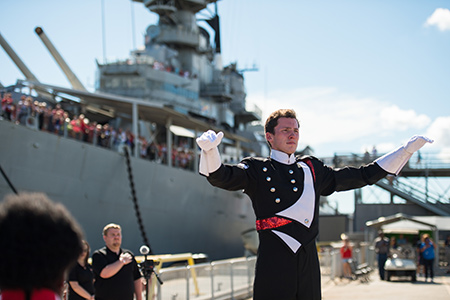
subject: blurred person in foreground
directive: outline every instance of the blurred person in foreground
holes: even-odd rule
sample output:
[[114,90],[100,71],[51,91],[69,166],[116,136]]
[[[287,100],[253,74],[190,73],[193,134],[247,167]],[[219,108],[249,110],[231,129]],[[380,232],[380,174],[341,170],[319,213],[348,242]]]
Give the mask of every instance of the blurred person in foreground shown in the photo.
[[1,300],[60,300],[63,290],[66,274],[74,264],[82,251],[82,232],[78,224],[63,205],[52,202],[46,195],[39,193],[22,193],[18,195],[8,195],[0,205],[0,278]]
[[77,262],[70,272],[68,278],[69,287],[68,294],[68,300],[84,300],[82,299],[94,300],[94,278],[91,266],[89,265],[88,260],[90,251],[90,247],[87,241],[83,240],[83,251],[78,258]]
[[265,124],[265,137],[271,149],[270,157],[246,157],[238,165],[222,164],[218,147],[223,136],[222,132],[217,133],[211,130],[204,133],[196,140],[201,150],[199,171],[214,186],[229,190],[242,190],[250,197],[256,217],[256,228],[259,234],[259,244],[254,285],[253,300],[314,300],[321,299],[320,269],[315,240],[318,234],[319,199],[321,195],[328,196],[334,192],[354,189],[375,183],[388,174],[398,174],[414,152],[421,148],[426,142],[433,142],[426,137],[416,136],[412,138],[403,146],[377,159],[372,163],[358,167],[346,167],[335,169],[325,165],[322,161],[312,156],[298,157],[294,156],[299,140],[299,123],[294,110],[281,108],[270,115]]
[[121,226],[117,224],[112,223],[105,226],[103,230],[103,238],[106,246],[95,251],[92,256],[92,263],[95,279],[95,300],[133,300],[134,294],[136,300],[142,300],[142,283],[141,274],[134,256],[131,251],[121,248],[122,238]]

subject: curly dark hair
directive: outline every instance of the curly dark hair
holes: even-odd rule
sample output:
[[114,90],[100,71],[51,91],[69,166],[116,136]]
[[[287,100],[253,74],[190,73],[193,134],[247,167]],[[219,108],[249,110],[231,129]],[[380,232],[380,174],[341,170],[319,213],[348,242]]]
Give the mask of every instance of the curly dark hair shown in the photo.
[[28,293],[37,288],[47,288],[59,293],[65,274],[73,265],[82,251],[82,231],[79,225],[63,205],[51,201],[44,193],[22,193],[18,195],[8,195],[0,205],[0,289],[20,289]]
[[[300,124],[296,116],[296,114],[294,110],[290,109],[280,109],[271,113],[269,117],[266,119],[265,126],[265,133],[269,132],[270,133],[274,134],[275,132],[275,128],[278,124],[278,119],[283,117],[286,118],[292,118],[296,120],[299,127],[300,127]],[[270,143],[268,142],[269,146],[271,147]]]

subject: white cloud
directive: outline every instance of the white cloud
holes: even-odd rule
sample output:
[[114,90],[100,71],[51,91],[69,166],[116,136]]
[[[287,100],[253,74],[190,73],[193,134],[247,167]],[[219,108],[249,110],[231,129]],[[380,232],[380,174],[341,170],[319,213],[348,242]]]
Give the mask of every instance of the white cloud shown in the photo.
[[446,117],[439,117],[431,124],[426,133],[429,138],[434,139],[434,143],[428,146],[432,149],[438,149],[437,157],[441,161],[446,164],[450,163],[450,116]]
[[434,139],[433,147],[450,148],[450,116],[448,117],[440,117],[436,118],[434,122],[431,124],[427,130],[426,135],[430,138]]
[[422,129],[426,127],[431,121],[429,117],[423,114],[419,115],[415,111],[411,109],[407,110],[401,110],[398,106],[394,105],[390,105],[389,107],[383,108],[380,114],[383,129],[392,129],[396,130],[403,131],[410,129]]
[[450,30],[450,11],[449,9],[441,8],[437,8],[430,17],[426,20],[425,25],[426,27],[431,26],[437,26],[440,31],[445,31]]
[[[302,142],[311,145],[316,145],[336,141],[347,141],[375,131],[376,126],[374,126],[377,119],[373,114],[368,113],[368,108],[378,105],[375,100],[367,98],[356,98],[353,96],[340,93],[337,89],[328,87],[314,87],[310,88],[303,88],[287,91],[274,92],[265,102],[263,118],[264,120],[270,112],[280,108],[291,108],[295,110],[300,121],[302,130],[301,135]],[[256,98],[248,99],[255,103]]]
[[256,103],[267,103],[263,109],[263,120],[271,112],[280,108],[293,108],[297,113],[303,132],[314,144],[336,140],[343,141],[374,134],[382,135],[384,131],[390,130],[395,131],[403,131],[409,129],[423,129],[430,123],[430,118],[425,115],[419,115],[413,110],[403,110],[397,106],[371,98],[344,94],[334,88],[324,87],[316,88],[303,88],[287,91],[275,92],[265,101],[257,100],[261,97],[249,97],[249,101]]
[[[300,147],[309,145],[316,149],[325,144],[331,145],[348,144],[350,149],[371,149],[376,142],[378,151],[382,153],[393,149],[401,140],[394,139],[394,143],[386,139],[400,133],[404,138],[404,131],[411,130],[423,129],[432,122],[428,116],[419,114],[412,109],[404,110],[395,105],[368,97],[359,97],[354,95],[342,93],[338,89],[330,87],[310,87],[308,88],[300,88],[288,91],[273,92],[268,98],[261,95],[253,95],[247,99],[253,103],[264,103],[264,107],[260,107],[263,111],[263,122],[267,117],[269,113],[280,108],[291,108],[295,110],[300,121],[301,130]],[[358,147],[352,147],[349,143],[358,141]],[[366,143],[375,143],[370,145]]]

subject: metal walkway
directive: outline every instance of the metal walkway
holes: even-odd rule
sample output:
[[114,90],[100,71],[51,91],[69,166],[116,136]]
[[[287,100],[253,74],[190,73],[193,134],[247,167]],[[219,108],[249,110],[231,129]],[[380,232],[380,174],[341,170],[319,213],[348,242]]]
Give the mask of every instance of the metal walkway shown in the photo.
[[[419,206],[438,216],[450,216],[450,185],[440,194],[429,188],[428,182],[432,180],[450,178],[450,153],[445,157],[441,154],[419,153],[415,153],[406,165],[402,170],[399,176],[395,177],[386,178],[379,181],[375,185],[390,193],[391,197],[397,196],[409,202]],[[336,155],[330,158],[321,158],[328,165],[336,167],[351,166],[357,167],[371,162],[379,156],[374,157],[369,154],[352,154]],[[423,179],[423,186],[413,181],[413,177]]]
[[429,192],[419,190],[416,186],[410,185],[403,183],[390,184],[387,179],[383,179],[374,184],[379,187],[389,192],[394,195],[398,196],[410,202],[420,206],[433,213],[440,216],[450,216],[450,205],[448,199],[446,200],[441,196],[434,196],[429,194]]

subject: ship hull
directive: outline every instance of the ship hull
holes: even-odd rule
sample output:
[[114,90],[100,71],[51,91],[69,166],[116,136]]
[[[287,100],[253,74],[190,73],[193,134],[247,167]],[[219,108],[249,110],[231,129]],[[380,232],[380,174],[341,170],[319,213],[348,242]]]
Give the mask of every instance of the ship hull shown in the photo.
[[[125,157],[116,152],[45,132],[38,131],[0,119],[0,163],[11,182],[19,192],[44,192],[54,201],[63,203],[79,222],[92,249],[103,247],[102,228],[109,223],[119,223],[123,228],[123,247],[138,253],[139,248],[144,242],[139,227],[132,199]],[[150,246],[155,254],[176,253],[205,253],[212,259],[220,259],[244,255],[244,249],[241,239],[241,233],[255,226],[250,199],[241,192],[228,192],[210,186],[204,177],[192,172],[137,158],[131,158],[131,166],[139,209]],[[3,177],[0,181],[0,198],[13,192]]]

